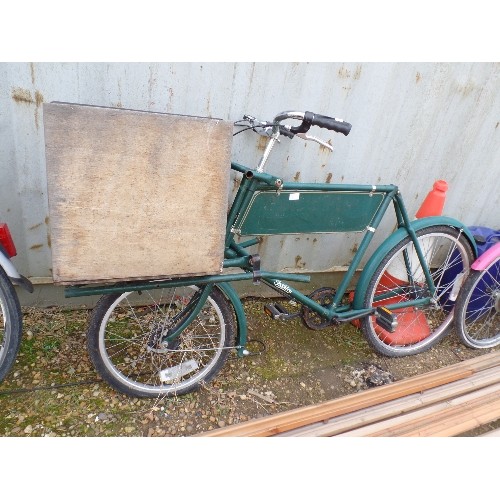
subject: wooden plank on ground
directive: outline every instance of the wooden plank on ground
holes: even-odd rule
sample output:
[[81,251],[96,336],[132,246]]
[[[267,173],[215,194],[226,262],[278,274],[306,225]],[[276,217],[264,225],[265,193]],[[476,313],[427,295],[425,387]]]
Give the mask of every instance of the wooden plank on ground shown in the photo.
[[411,395],[334,418],[327,421],[319,422],[283,433],[279,434],[280,437],[323,437],[332,436],[384,420],[424,407],[486,387],[500,381],[500,365],[472,375],[468,378],[433,388],[421,393]]
[[500,382],[459,397],[440,402],[418,410],[407,412],[400,416],[391,418],[369,425],[359,427],[344,433],[337,434],[338,437],[352,437],[356,436],[371,437],[431,436],[452,436],[490,422],[491,415],[498,413],[496,418],[500,417]]
[[227,436],[259,436],[263,437],[275,435],[313,423],[343,415],[389,401],[424,391],[428,389],[466,378],[479,371],[500,364],[500,351],[484,355],[430,372],[394,383],[322,403],[289,411],[216,430],[206,432],[199,435],[208,437]]

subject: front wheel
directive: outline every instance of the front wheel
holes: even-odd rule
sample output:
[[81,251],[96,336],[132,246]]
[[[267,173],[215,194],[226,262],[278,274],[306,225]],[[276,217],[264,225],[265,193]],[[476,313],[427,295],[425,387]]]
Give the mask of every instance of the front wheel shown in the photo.
[[[468,271],[473,260],[473,251],[470,243],[460,230],[452,227],[436,225],[416,231],[417,238],[436,291],[431,294],[421,263],[417,256],[413,242],[408,236],[390,250],[374,272],[367,289],[364,302],[364,308],[390,307],[397,320],[397,326],[392,333],[379,325],[374,315],[363,318],[362,327],[368,342],[379,353],[393,358],[421,353],[436,344],[445,334],[453,319],[454,293],[462,278]],[[419,299],[423,299],[425,303],[414,305]]]
[[[212,380],[221,369],[234,343],[235,333],[234,321],[229,301],[217,288],[213,289],[195,319],[187,325],[186,319],[196,305],[202,289],[195,286],[189,287],[165,288],[139,292],[135,291],[105,296],[98,301],[91,316],[87,340],[89,355],[98,373],[116,390],[135,397],[151,397],[181,395],[198,389],[202,384]],[[180,327],[180,335],[172,337],[172,332]]]
[[457,298],[455,311],[455,326],[460,339],[466,346],[474,348],[491,348],[500,344],[500,255],[486,269],[482,270],[472,270],[469,276],[462,286]]
[[20,347],[22,331],[22,317],[20,304],[15,289],[4,271],[0,266],[0,366],[0,383],[6,377],[13,365]]

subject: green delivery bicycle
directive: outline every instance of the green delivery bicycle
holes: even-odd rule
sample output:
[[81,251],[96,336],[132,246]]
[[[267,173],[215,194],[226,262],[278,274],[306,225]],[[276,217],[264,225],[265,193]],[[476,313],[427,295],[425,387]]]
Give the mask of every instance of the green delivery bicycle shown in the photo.
[[[352,126],[342,120],[308,112],[281,112],[270,123],[246,116],[235,124],[257,132],[269,140],[256,170],[232,162],[231,167],[242,180],[228,212],[223,267],[231,272],[217,275],[123,283],[110,286],[79,286],[66,288],[66,297],[102,294],[92,313],[88,333],[88,349],[96,370],[114,389],[135,397],[150,397],[180,395],[193,391],[216,376],[233,349],[239,357],[247,356],[247,322],[240,298],[231,283],[248,279],[267,286],[301,305],[301,312],[292,314],[276,303],[267,305],[265,311],[274,319],[290,319],[300,315],[304,323],[313,330],[348,322],[357,322],[373,349],[383,355],[395,357],[417,354],[428,349],[441,339],[452,322],[454,299],[463,280],[477,254],[474,238],[461,222],[444,216],[430,217],[411,221],[397,186],[289,182],[264,171],[269,155],[281,136],[314,141],[329,149],[330,144],[308,134],[315,125],[347,136]],[[290,282],[310,282],[310,277],[302,274],[270,272],[264,269],[259,255],[250,251],[265,235],[337,232],[364,232],[359,246],[337,289],[321,288],[307,295],[294,288]],[[372,253],[354,286],[354,276],[389,206],[393,208],[398,226]]]

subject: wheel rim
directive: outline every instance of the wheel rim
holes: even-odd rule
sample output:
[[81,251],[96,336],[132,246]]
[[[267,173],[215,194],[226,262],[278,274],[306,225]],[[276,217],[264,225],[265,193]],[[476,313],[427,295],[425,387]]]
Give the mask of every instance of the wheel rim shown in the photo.
[[[189,301],[188,295],[178,289],[169,289],[171,293],[160,292],[159,297],[152,292],[147,292],[141,297],[135,292],[127,292],[119,296],[108,309],[101,322],[99,333],[99,348],[102,359],[106,367],[120,383],[134,390],[154,394],[179,392],[199,383],[207,376],[217,362],[223,351],[225,339],[225,324],[222,312],[214,300],[209,296],[199,315],[174,341],[159,345],[154,343],[153,337],[159,339],[169,326],[171,320]],[[191,292],[198,290],[195,286],[189,287]],[[150,305],[140,305],[146,301]]]
[[462,312],[463,318],[463,328],[466,336],[472,346],[486,348],[496,346],[500,341],[500,260],[498,260],[486,269],[480,273],[475,284],[469,292]]
[[[385,265],[371,295],[371,303],[373,307],[402,304],[402,307],[393,311],[399,323],[394,332],[390,333],[376,323],[376,317],[369,318],[370,326],[374,333],[374,340],[394,352],[411,351],[413,346],[421,348],[431,343],[443,334],[452,321],[455,291],[470,266],[469,257],[463,244],[456,238],[444,232],[435,232],[418,236],[424,257],[429,267],[435,288],[433,295],[426,283],[425,275],[411,240],[399,249]],[[405,302],[428,297],[430,304],[423,306],[404,307]]]
[[2,316],[1,320],[0,341],[0,367],[4,356],[6,352],[6,347],[5,345],[7,341],[6,328],[7,324],[6,309],[4,305],[4,301],[2,297],[0,297],[0,311]]

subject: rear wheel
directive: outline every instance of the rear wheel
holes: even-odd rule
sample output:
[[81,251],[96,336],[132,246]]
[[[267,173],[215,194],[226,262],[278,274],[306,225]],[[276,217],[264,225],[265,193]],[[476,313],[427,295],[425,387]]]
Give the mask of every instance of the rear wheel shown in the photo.
[[[364,308],[389,306],[396,317],[398,325],[392,333],[377,324],[375,315],[363,318],[362,327],[367,340],[374,349],[381,354],[392,357],[398,357],[420,353],[430,348],[444,336],[453,319],[454,293],[473,260],[473,252],[470,242],[458,229],[447,226],[432,226],[418,231],[416,234],[435,287],[435,292],[431,293],[426,282],[424,271],[417,256],[414,245],[409,236],[404,239],[389,251],[372,276],[365,295]],[[429,298],[428,305],[409,305],[405,307],[406,302]]]
[[11,369],[15,361],[20,346],[22,333],[22,317],[20,304],[14,287],[4,271],[0,266],[0,382],[5,378]]
[[466,346],[474,348],[491,348],[500,344],[500,256],[483,271],[473,270],[463,285],[457,298],[455,311],[455,326],[460,339]]
[[177,337],[168,339],[174,328],[182,326],[196,302],[201,289],[195,286],[189,287],[167,288],[139,292],[135,291],[105,296],[99,300],[92,313],[88,334],[88,348],[90,357],[98,373],[115,389],[128,395],[138,397],[151,397],[181,395],[198,389],[200,385],[213,379],[221,369],[234,342],[235,334],[234,322],[229,301],[218,289],[214,288],[196,317]]

